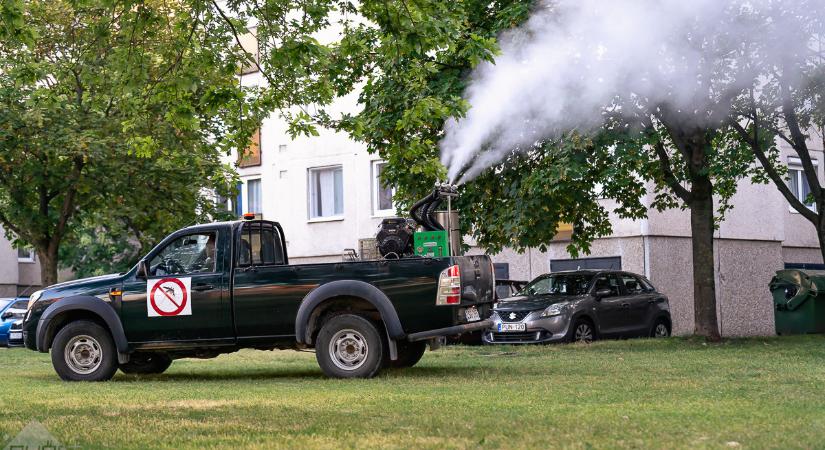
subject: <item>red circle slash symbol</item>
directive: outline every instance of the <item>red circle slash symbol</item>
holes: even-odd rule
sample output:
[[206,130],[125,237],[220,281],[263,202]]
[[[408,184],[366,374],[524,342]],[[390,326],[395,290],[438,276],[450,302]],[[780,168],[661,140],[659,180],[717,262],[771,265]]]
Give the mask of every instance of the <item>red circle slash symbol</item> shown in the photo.
[[[186,306],[188,300],[188,296],[184,284],[179,280],[175,278],[166,278],[158,281],[153,288],[150,295],[150,301],[153,308],[160,316],[175,316],[182,312]],[[159,290],[177,309],[170,311],[166,311],[162,309],[157,305],[155,296]],[[172,283],[180,289],[182,299],[178,302],[174,295],[170,295],[169,290],[174,294],[174,286],[170,286],[166,283]],[[165,288],[163,286],[167,284]]]

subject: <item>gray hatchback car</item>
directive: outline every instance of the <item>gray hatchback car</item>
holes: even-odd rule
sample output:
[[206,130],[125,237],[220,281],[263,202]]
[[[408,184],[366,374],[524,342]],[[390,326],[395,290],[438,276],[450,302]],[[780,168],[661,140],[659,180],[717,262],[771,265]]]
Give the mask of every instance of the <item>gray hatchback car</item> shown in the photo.
[[588,342],[598,338],[625,337],[665,337],[670,335],[672,325],[667,297],[659,292],[645,277],[628,272],[580,270],[543,275],[533,280],[516,296],[499,301],[495,306],[492,317],[494,324],[482,337],[485,343],[539,343],[581,341]]

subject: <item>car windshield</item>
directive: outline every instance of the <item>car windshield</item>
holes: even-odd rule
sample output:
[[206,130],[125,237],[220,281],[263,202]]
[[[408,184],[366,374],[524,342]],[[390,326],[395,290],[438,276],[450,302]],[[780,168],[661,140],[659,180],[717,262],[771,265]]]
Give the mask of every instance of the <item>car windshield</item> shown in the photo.
[[545,295],[586,295],[592,276],[589,274],[556,274],[535,279],[524,288],[519,294],[528,296]]

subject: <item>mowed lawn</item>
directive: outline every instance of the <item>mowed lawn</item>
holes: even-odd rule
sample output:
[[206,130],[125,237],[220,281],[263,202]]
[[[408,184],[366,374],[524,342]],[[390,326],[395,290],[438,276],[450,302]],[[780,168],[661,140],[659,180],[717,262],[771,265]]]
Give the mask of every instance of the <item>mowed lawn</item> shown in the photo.
[[17,349],[0,349],[0,448],[32,420],[39,420],[61,444],[90,448],[500,448],[514,449],[527,448],[825,448],[825,336],[733,340],[713,345],[690,339],[634,340],[537,347],[452,347],[428,353],[414,369],[388,372],[372,380],[333,380],[323,378],[312,353],[245,351],[211,360],[177,360],[165,375],[146,377],[118,375],[111,382],[95,384],[63,383],[53,373],[48,355]]

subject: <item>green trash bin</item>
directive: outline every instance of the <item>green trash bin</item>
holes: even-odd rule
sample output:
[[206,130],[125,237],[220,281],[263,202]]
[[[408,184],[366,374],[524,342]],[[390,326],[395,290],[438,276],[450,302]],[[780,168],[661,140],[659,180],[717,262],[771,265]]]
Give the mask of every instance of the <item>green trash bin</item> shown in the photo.
[[813,271],[792,269],[778,271],[769,285],[773,298],[776,331],[778,335],[817,333],[825,333],[825,271]]

